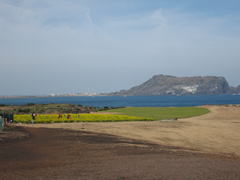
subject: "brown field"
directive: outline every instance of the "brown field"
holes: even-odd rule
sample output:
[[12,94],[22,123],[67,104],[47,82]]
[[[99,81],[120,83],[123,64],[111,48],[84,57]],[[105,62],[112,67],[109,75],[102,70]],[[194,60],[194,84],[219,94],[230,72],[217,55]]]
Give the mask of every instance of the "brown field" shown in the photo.
[[162,121],[140,122],[129,122],[107,123],[78,123],[56,124],[48,124],[28,125],[28,127],[62,128],[76,130],[81,130],[109,134],[139,140],[148,141],[152,143],[156,143],[161,145],[181,147],[186,149],[205,153],[209,153],[233,156],[240,156],[240,106],[204,106],[212,112],[202,116],[185,119],[181,119],[177,121]]
[[[207,179],[230,180],[240,179],[240,156],[239,152],[240,136],[240,107],[209,106],[211,113],[198,117],[173,121],[135,122],[103,123],[85,123],[51,124],[21,125],[11,128],[6,132],[0,134],[0,179],[7,180],[38,179],[105,179],[176,179],[193,180],[191,179],[203,180]],[[21,133],[21,139],[17,138]]]

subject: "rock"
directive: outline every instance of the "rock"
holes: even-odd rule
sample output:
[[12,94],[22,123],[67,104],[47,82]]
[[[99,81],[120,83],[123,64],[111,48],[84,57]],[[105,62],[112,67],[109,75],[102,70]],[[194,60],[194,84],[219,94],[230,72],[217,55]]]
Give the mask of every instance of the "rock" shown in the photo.
[[235,89],[231,88],[230,88],[228,83],[224,77],[210,76],[183,77],[178,77],[166,75],[155,75],[150,79],[142,84],[131,88],[131,89],[127,90],[123,90],[121,91],[108,94],[108,95],[125,96],[131,96],[154,95],[205,95],[222,94],[226,94],[237,91],[240,92],[240,86]]
[[236,87],[231,87],[229,93],[232,94],[240,94],[240,85]]

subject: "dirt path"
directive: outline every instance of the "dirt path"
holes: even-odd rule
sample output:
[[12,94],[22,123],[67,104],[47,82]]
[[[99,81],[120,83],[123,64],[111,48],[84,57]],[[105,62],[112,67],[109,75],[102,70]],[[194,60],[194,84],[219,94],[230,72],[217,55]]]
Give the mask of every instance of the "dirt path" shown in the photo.
[[211,113],[198,117],[186,119],[181,119],[177,121],[171,121],[135,122],[104,123],[80,123],[58,124],[36,125],[32,125],[35,127],[64,128],[68,129],[81,130],[110,134],[140,140],[144,140],[162,145],[171,146],[176,146],[203,152],[208,153],[221,154],[229,156],[240,156],[240,106],[207,106],[211,111]]
[[9,180],[15,179],[19,180],[24,179],[52,179],[113,179],[185,179],[183,180],[194,179],[202,180],[209,179],[240,179],[240,159],[235,159],[187,152],[171,147],[167,147],[151,144],[146,142],[127,139],[109,135],[80,131],[74,131],[59,129],[33,128],[24,128],[32,135],[27,139],[7,142],[7,140],[0,142],[0,179]]

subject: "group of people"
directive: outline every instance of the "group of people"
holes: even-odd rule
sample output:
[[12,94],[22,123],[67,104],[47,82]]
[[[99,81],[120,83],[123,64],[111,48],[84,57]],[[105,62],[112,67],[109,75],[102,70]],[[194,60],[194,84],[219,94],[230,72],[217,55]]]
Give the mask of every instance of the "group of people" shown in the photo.
[[[71,119],[71,117],[72,119],[71,114],[67,114],[66,117],[67,119]],[[63,117],[63,115],[62,114],[58,114],[58,119],[62,119]]]
[[2,112],[4,113],[0,113],[0,116],[3,120],[3,127],[10,123],[13,123],[14,119],[14,114],[12,113],[8,113]]

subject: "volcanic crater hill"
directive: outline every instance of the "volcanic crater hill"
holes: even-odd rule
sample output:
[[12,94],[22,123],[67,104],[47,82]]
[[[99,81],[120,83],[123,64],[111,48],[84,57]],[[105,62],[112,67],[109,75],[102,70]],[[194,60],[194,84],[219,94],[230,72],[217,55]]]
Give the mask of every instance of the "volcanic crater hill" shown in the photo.
[[184,77],[178,77],[166,75],[156,75],[152,77],[152,78],[140,85],[133,87],[128,90],[121,90],[121,91],[108,94],[108,95],[123,96],[133,96],[156,95],[204,95],[225,94],[240,94],[240,86],[236,87],[230,87],[228,83],[224,77],[210,76],[206,76]]

